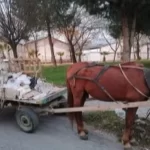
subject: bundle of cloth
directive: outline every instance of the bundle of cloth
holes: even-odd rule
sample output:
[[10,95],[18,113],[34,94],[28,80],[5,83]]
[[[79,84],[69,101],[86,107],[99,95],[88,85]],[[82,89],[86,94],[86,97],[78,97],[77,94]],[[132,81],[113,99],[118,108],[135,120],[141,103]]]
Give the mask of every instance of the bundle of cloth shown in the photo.
[[[25,86],[31,89],[34,88],[35,85],[33,87],[33,80],[32,82],[33,79],[29,76],[25,75],[27,74],[22,74],[22,72],[18,72],[20,73],[12,73],[8,74],[8,79],[6,83],[5,82],[5,87],[13,87],[11,88],[17,89],[21,87],[25,87]],[[36,79],[35,81],[34,85],[35,83],[36,85]]]
[[[21,73],[23,72],[18,72],[20,73],[9,73],[8,78],[8,79],[3,86],[6,89],[11,89],[11,90],[19,92],[19,97],[17,98],[22,99],[23,95],[34,90],[38,91],[40,93],[44,94],[45,96],[54,92],[57,92],[55,91],[60,89],[54,86],[52,85],[54,84],[44,82],[39,78],[27,76],[28,75]],[[13,92],[12,93],[13,95]]]
[[16,94],[18,98],[21,99],[23,95],[29,92],[35,87],[36,83],[37,80],[33,81],[33,78],[30,77],[25,74],[23,74],[20,72],[18,73],[9,73],[7,77],[7,81],[6,81],[4,85],[3,83],[3,88],[5,88],[6,93],[8,93],[8,90],[10,94],[9,95],[7,94],[7,96],[14,98],[14,97]]

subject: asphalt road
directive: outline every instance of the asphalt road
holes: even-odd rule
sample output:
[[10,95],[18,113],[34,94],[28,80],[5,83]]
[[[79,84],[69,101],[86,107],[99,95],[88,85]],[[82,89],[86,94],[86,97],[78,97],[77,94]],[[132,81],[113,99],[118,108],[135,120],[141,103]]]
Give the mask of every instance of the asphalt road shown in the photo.
[[83,141],[79,139],[76,133],[76,130],[72,130],[70,124],[68,120],[65,116],[49,116],[41,117],[39,127],[35,133],[29,134],[25,133],[21,131],[20,130],[16,124],[14,116],[14,110],[8,109],[10,110],[6,110],[2,113],[0,113],[0,150],[123,150],[123,148],[121,144],[117,142],[116,142],[115,138],[113,138],[104,134],[101,134],[96,132],[92,130],[90,130],[89,136],[89,140],[87,141]]

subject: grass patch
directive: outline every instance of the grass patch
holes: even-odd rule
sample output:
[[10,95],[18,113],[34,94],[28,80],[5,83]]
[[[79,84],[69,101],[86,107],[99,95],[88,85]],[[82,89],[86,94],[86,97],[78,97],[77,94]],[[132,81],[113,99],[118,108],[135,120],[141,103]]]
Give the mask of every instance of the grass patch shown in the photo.
[[[150,68],[150,60],[137,60],[134,62],[141,63],[146,67]],[[117,62],[105,62],[105,64],[110,64],[111,65],[121,63],[119,61]]]
[[84,121],[88,124],[96,128],[96,129],[100,129],[116,134],[119,138],[122,134],[122,130],[124,127],[124,121],[120,118],[118,117],[114,111],[106,111],[102,112],[92,112],[85,114],[84,115]]
[[55,67],[49,66],[45,66],[42,68],[43,72],[42,73],[44,78],[46,78],[47,82],[51,82],[56,85],[65,85],[65,80],[66,72],[68,65],[63,65],[65,66],[59,66]]
[[145,67],[150,68],[150,60],[143,60],[139,61],[139,62],[143,63]]
[[[56,85],[65,85],[65,79],[67,67],[70,65],[62,65],[60,66],[55,67],[51,66],[43,66],[43,77],[46,78],[47,81],[50,82],[54,83]],[[144,64],[144,66],[150,68],[150,61],[148,60],[141,60],[143,61],[138,61],[136,62],[140,62]],[[104,64],[109,64],[114,65],[112,64],[117,64],[120,62],[107,62]]]
[[[106,111],[102,112],[93,112],[87,113],[83,115],[84,119],[85,122],[89,125],[93,126],[94,128],[102,130],[107,131],[107,133],[111,133],[115,134],[118,138],[119,141],[121,141],[122,136],[124,128],[125,128],[125,120],[117,116],[115,112],[113,111]],[[150,121],[143,118],[137,118],[133,127],[133,138],[135,138],[137,146],[138,145],[143,146],[150,147]],[[139,120],[141,121],[138,121]]]

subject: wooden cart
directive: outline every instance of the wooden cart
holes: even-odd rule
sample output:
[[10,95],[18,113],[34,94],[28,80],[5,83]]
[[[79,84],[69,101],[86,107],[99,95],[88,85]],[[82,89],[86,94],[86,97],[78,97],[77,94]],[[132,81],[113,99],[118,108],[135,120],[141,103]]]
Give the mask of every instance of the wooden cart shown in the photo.
[[[41,64],[39,59],[11,59],[13,60],[9,60],[5,61],[1,60],[0,67],[0,106],[1,110],[5,107],[11,106],[16,108],[16,113],[15,115],[18,126],[25,132],[32,132],[38,127],[39,121],[39,116],[44,113],[45,113],[44,109],[50,109],[58,107],[64,107],[66,103],[66,99],[65,99],[64,95],[66,92],[66,88],[60,88],[53,86],[50,84],[46,82],[41,79],[42,83],[40,86],[44,83],[48,89],[47,92],[43,91],[40,91],[37,89],[27,86],[27,89],[22,85],[19,86],[19,90],[16,88],[7,85],[9,76],[8,74],[13,72],[13,74],[16,73],[15,75],[19,73],[19,77],[23,72],[23,75],[27,75],[36,79],[41,77]],[[23,94],[20,90],[24,89],[23,90]],[[11,76],[12,80],[15,80],[12,78]]]
[[[6,100],[5,95],[0,101],[1,109],[6,106],[6,107],[10,104],[14,107],[16,108],[16,112],[15,117],[16,117],[16,121],[21,130],[23,130],[25,132],[32,132],[36,130],[39,124],[39,116],[42,114],[53,113],[51,114],[57,113],[61,113],[80,112],[101,111],[114,110],[117,108],[124,109],[122,108],[142,107],[150,107],[150,101],[144,102],[137,102],[129,103],[125,104],[120,102],[109,104],[103,104],[99,106],[91,106],[72,108],[59,108],[62,107],[66,107],[66,100],[64,96],[65,93],[66,95],[67,89],[65,88],[59,88],[59,89],[50,93],[45,96],[42,96],[36,100],[32,98],[39,93],[35,90],[33,90],[26,94],[25,93],[25,97],[23,99],[19,99],[15,98],[14,99],[8,98]],[[35,72],[30,72],[29,74],[35,74]],[[24,73],[26,73],[28,74],[28,71]],[[39,73],[41,72],[38,69]],[[4,94],[7,95],[7,93]]]
[[51,110],[55,108],[60,108],[65,107],[66,103],[66,99],[65,99],[64,95],[66,92],[66,88],[62,88],[48,95],[44,96],[39,99],[35,100],[32,99],[32,97],[40,93],[37,93],[39,92],[33,90],[27,94],[25,95],[25,99],[10,99],[4,99],[0,101],[1,105],[1,110],[2,108],[10,106],[16,108],[15,118],[18,125],[22,131],[30,133],[31,132],[35,131],[39,124],[39,116],[49,112],[45,110]]

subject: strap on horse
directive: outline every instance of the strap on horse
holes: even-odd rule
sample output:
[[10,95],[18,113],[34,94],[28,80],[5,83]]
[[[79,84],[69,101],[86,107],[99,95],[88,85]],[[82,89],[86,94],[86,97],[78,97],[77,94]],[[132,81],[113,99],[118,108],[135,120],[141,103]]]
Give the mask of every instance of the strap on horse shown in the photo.
[[[70,79],[73,77],[75,80],[75,78],[88,80],[94,82],[100,89],[106,93],[110,99],[117,103],[117,102],[109,93],[98,81],[103,74],[107,71],[110,66],[111,65],[104,65],[104,66],[101,71],[97,74],[97,76],[93,79],[86,77],[78,76],[77,73],[82,70],[82,69],[87,68],[93,67],[98,65],[99,66],[98,64],[94,63],[91,64],[85,67],[79,69]],[[126,75],[122,68],[121,64],[119,64],[119,67],[123,75],[127,81],[136,91],[142,95],[147,98],[150,98],[146,95],[133,85]],[[149,88],[150,86],[150,81],[148,82],[147,82],[147,78],[146,81],[147,83],[149,83]],[[149,73],[150,75],[150,71],[149,69]]]
[[[113,101],[117,103],[117,102],[109,93],[104,87],[104,86],[101,85],[98,81],[103,74],[107,71],[110,66],[111,65],[104,65],[104,66],[101,71],[97,74],[97,76],[93,79],[86,77],[77,76],[77,74],[80,70],[84,69],[82,68],[80,69],[75,73],[74,78],[83,79],[91,81],[95,83],[101,90],[105,92],[108,97]],[[92,64],[83,68],[87,68],[93,67],[98,65],[96,64]]]
[[126,75],[121,66],[121,64],[119,64],[119,67],[123,75],[127,81],[136,91],[142,95],[147,98],[150,98],[146,95],[133,85]]
[[105,88],[105,87],[101,85],[98,81],[98,78],[99,80],[101,76],[107,71],[110,66],[108,65],[104,65],[104,66],[100,72],[98,74],[93,81],[95,82],[97,86],[101,88],[103,92],[104,91],[109,97],[109,98],[116,102],[116,101],[109,93]]

